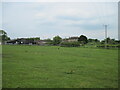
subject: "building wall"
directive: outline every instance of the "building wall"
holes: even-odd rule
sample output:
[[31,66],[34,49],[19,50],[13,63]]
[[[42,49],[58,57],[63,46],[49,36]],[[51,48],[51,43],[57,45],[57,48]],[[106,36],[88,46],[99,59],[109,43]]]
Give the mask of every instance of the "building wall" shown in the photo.
[[79,40],[77,39],[69,39],[68,42],[77,42]]

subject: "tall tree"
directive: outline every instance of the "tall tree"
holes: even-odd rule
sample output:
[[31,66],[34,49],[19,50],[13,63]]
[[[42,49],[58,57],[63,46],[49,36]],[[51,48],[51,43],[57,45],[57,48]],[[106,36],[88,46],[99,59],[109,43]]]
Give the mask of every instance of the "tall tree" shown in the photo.
[[93,42],[93,39],[89,38],[91,39],[88,39],[88,42]]
[[97,39],[94,39],[95,42],[101,42]]
[[82,35],[78,38],[78,42],[81,42],[79,43],[84,44],[88,43],[88,40],[86,36]]
[[6,41],[11,39],[7,36],[7,34],[4,30],[0,30],[0,41],[3,45],[5,42]]
[[60,44],[62,40],[63,39],[59,36],[55,36],[53,39],[53,44],[56,45]]

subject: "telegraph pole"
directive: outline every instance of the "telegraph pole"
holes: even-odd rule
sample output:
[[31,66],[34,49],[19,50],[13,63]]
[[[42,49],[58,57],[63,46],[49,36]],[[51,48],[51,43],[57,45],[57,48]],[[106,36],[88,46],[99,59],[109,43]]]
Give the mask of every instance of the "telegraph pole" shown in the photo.
[[105,29],[105,48],[107,48],[107,29],[108,25],[104,25]]

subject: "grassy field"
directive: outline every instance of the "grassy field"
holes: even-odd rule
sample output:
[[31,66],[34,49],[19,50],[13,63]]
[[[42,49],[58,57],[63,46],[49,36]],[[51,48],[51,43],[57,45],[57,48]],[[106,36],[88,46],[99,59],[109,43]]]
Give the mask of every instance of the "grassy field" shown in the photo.
[[8,45],[4,45],[3,48],[3,87],[6,88],[18,88],[16,87],[24,88],[117,88],[118,86],[118,50],[116,49],[104,49],[90,48],[86,48],[74,47],[74,48],[51,46],[32,46]]

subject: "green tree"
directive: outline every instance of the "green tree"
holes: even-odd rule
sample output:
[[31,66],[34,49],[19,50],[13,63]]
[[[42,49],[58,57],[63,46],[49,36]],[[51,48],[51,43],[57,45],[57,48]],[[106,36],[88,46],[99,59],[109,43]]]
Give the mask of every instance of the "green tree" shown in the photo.
[[110,38],[109,36],[106,40],[107,40],[107,43],[109,43],[111,39]]
[[53,45],[59,45],[61,43],[62,39],[60,36],[55,36],[53,39]]
[[92,38],[88,39],[88,42],[96,42],[96,43],[101,41],[97,39],[90,39]]
[[93,42],[93,39],[89,38],[91,39],[88,39],[88,42]]
[[40,40],[40,37],[35,37],[34,40]]
[[82,35],[78,38],[78,42],[81,42],[79,43],[84,44],[88,43],[88,40],[86,36]]
[[78,42],[63,42],[62,41],[61,46],[66,47],[79,47],[80,45],[80,43]]
[[101,42],[97,39],[94,39],[95,42]]
[[101,41],[101,44],[105,44],[105,41],[107,41],[107,44],[118,44],[120,42],[114,39],[111,39],[109,36],[108,38]]
[[115,43],[120,44],[120,40],[115,40]]
[[40,40],[40,37],[34,37],[32,38],[25,38],[28,40]]
[[44,39],[48,42],[52,42],[52,40],[48,38],[49,39]]
[[53,45],[53,41],[52,40],[48,38],[49,39],[43,39],[48,42],[45,44],[52,45]]
[[10,40],[10,37],[8,37],[6,32],[4,30],[0,30],[0,41],[3,45],[5,42],[5,41]]

